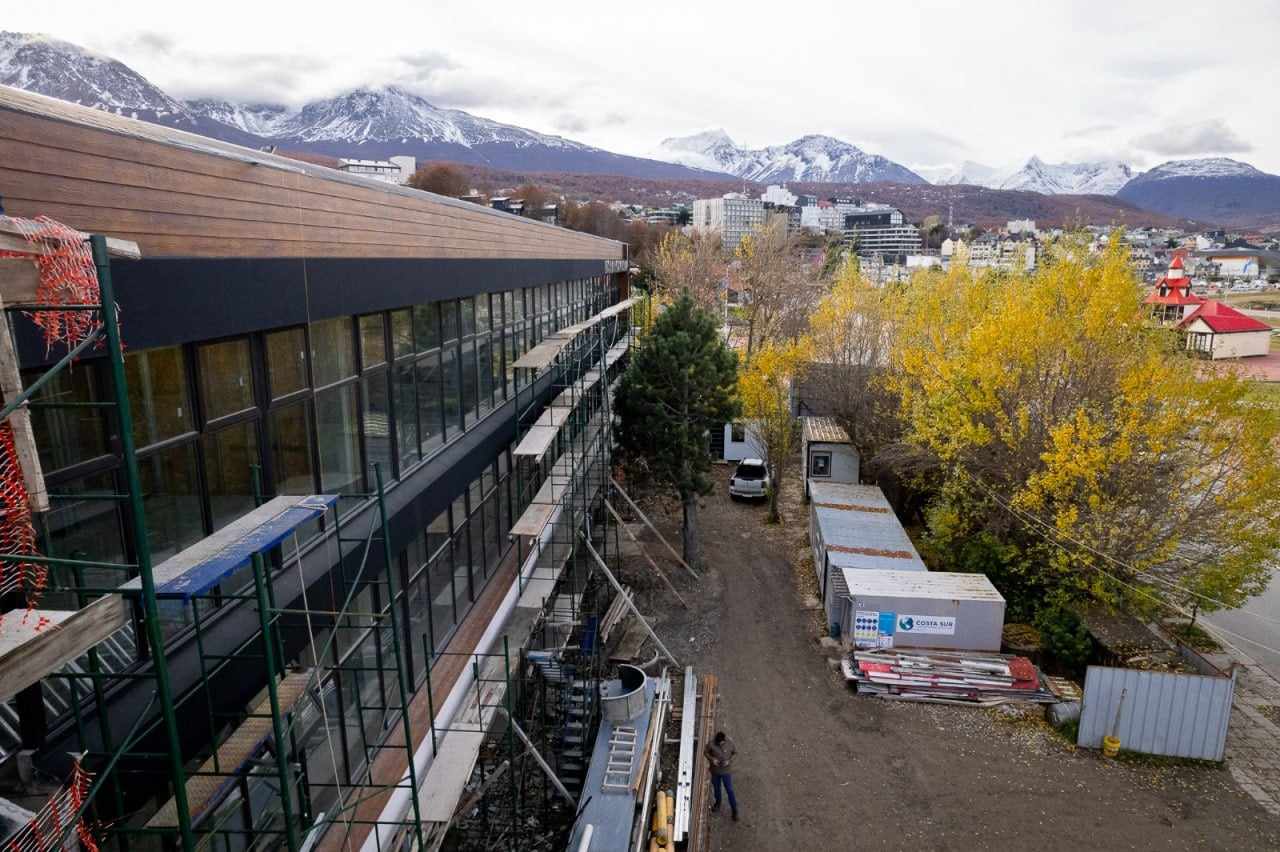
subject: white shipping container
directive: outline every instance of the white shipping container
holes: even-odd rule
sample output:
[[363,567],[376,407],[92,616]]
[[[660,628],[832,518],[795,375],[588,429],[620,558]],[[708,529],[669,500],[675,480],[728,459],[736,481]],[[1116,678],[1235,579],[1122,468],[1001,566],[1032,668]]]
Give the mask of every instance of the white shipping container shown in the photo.
[[847,568],[842,571],[847,590],[841,622],[842,634],[847,641],[861,647],[926,648],[999,652],[1006,602],[984,574],[856,569]]

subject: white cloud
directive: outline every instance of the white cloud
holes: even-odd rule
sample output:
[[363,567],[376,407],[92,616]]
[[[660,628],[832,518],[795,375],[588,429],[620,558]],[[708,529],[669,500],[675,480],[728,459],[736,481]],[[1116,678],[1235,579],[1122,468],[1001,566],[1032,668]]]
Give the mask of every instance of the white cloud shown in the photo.
[[[456,107],[626,153],[650,152],[660,139],[721,125],[740,143],[755,146],[785,142],[807,133],[829,133],[901,162],[1023,162],[1033,152],[1054,163],[1086,150],[1095,155],[1181,156],[1213,144],[1222,152],[1251,149],[1250,161],[1269,171],[1280,171],[1280,113],[1258,107],[1259,93],[1280,89],[1280,63],[1273,61],[1280,20],[1268,0],[1237,0],[1229,14],[1198,0],[1076,0],[1070,3],[981,0],[970,4],[848,3],[801,7],[780,16],[776,0],[717,0],[609,5],[583,0],[499,0],[478,6],[473,0],[389,0],[368,9],[321,3],[300,15],[295,5],[242,0],[176,5],[166,0],[118,0],[107,17],[90,0],[49,0],[5,10],[5,28],[49,33],[114,55],[177,96],[216,95],[294,105],[372,82],[401,84],[443,107]],[[1188,124],[1169,114],[1188,105],[1199,111]],[[1217,126],[1201,127],[1212,115],[1226,119]]]
[[1162,156],[1188,156],[1219,153],[1240,153],[1253,150],[1253,146],[1242,138],[1220,118],[1190,123],[1176,123],[1163,129],[1145,134],[1135,139],[1133,144],[1140,148]]

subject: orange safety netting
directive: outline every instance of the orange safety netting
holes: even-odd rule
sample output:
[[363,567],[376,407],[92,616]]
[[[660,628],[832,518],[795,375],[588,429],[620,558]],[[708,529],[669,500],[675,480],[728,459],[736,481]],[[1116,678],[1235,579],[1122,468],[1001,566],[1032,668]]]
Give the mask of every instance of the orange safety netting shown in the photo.
[[[7,421],[0,424],[0,554],[35,555],[35,535],[27,490],[15,447],[13,425]],[[21,590],[25,591],[28,608],[34,608],[47,582],[47,572],[44,566],[34,563],[19,563],[0,561],[0,596]]]
[[32,252],[0,251],[0,257],[33,257],[38,270],[36,300],[43,308],[29,313],[34,324],[41,328],[48,350],[60,342],[72,348],[100,327],[98,312],[79,310],[58,310],[56,306],[100,304],[100,294],[96,266],[85,234],[45,216],[30,219],[2,216],[0,220],[19,232],[32,246]]
[[91,775],[76,761],[67,784],[50,798],[43,808],[21,829],[4,842],[2,852],[52,852],[56,849],[65,848],[65,843],[58,847],[65,828],[71,820],[75,820],[75,832],[83,848],[88,852],[98,852],[99,848],[87,819],[83,817],[76,819],[76,813],[85,801],[91,785]]
[[[30,246],[30,250],[13,249],[0,250],[0,258],[30,258],[37,268],[35,307],[28,315],[42,332],[48,352],[58,343],[72,349],[100,328],[100,311],[70,309],[74,306],[99,304],[101,299],[96,267],[85,234],[45,216],[29,219],[0,215],[0,231],[21,234]],[[36,555],[35,536],[24,473],[16,451],[14,430],[10,422],[0,423],[0,554]],[[35,607],[47,583],[47,569],[36,563],[0,562],[0,596],[19,591],[25,592],[28,610]],[[36,629],[45,626],[43,618]]]

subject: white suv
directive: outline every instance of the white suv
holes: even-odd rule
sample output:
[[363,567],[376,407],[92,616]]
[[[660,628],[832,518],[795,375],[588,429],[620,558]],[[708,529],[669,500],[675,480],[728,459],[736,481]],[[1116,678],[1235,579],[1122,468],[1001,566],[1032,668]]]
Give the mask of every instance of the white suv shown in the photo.
[[732,498],[764,498],[768,497],[771,481],[767,467],[762,459],[755,458],[740,460],[734,473],[729,480],[729,493]]

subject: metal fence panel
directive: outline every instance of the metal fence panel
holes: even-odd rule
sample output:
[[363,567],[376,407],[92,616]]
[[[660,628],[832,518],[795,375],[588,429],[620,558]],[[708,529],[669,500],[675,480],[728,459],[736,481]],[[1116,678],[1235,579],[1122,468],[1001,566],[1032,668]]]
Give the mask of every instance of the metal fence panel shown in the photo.
[[1087,670],[1077,744],[1090,748],[1100,748],[1104,736],[1117,735],[1123,749],[1150,754],[1222,761],[1234,692],[1235,674],[1225,677],[1134,670],[1091,665]]

